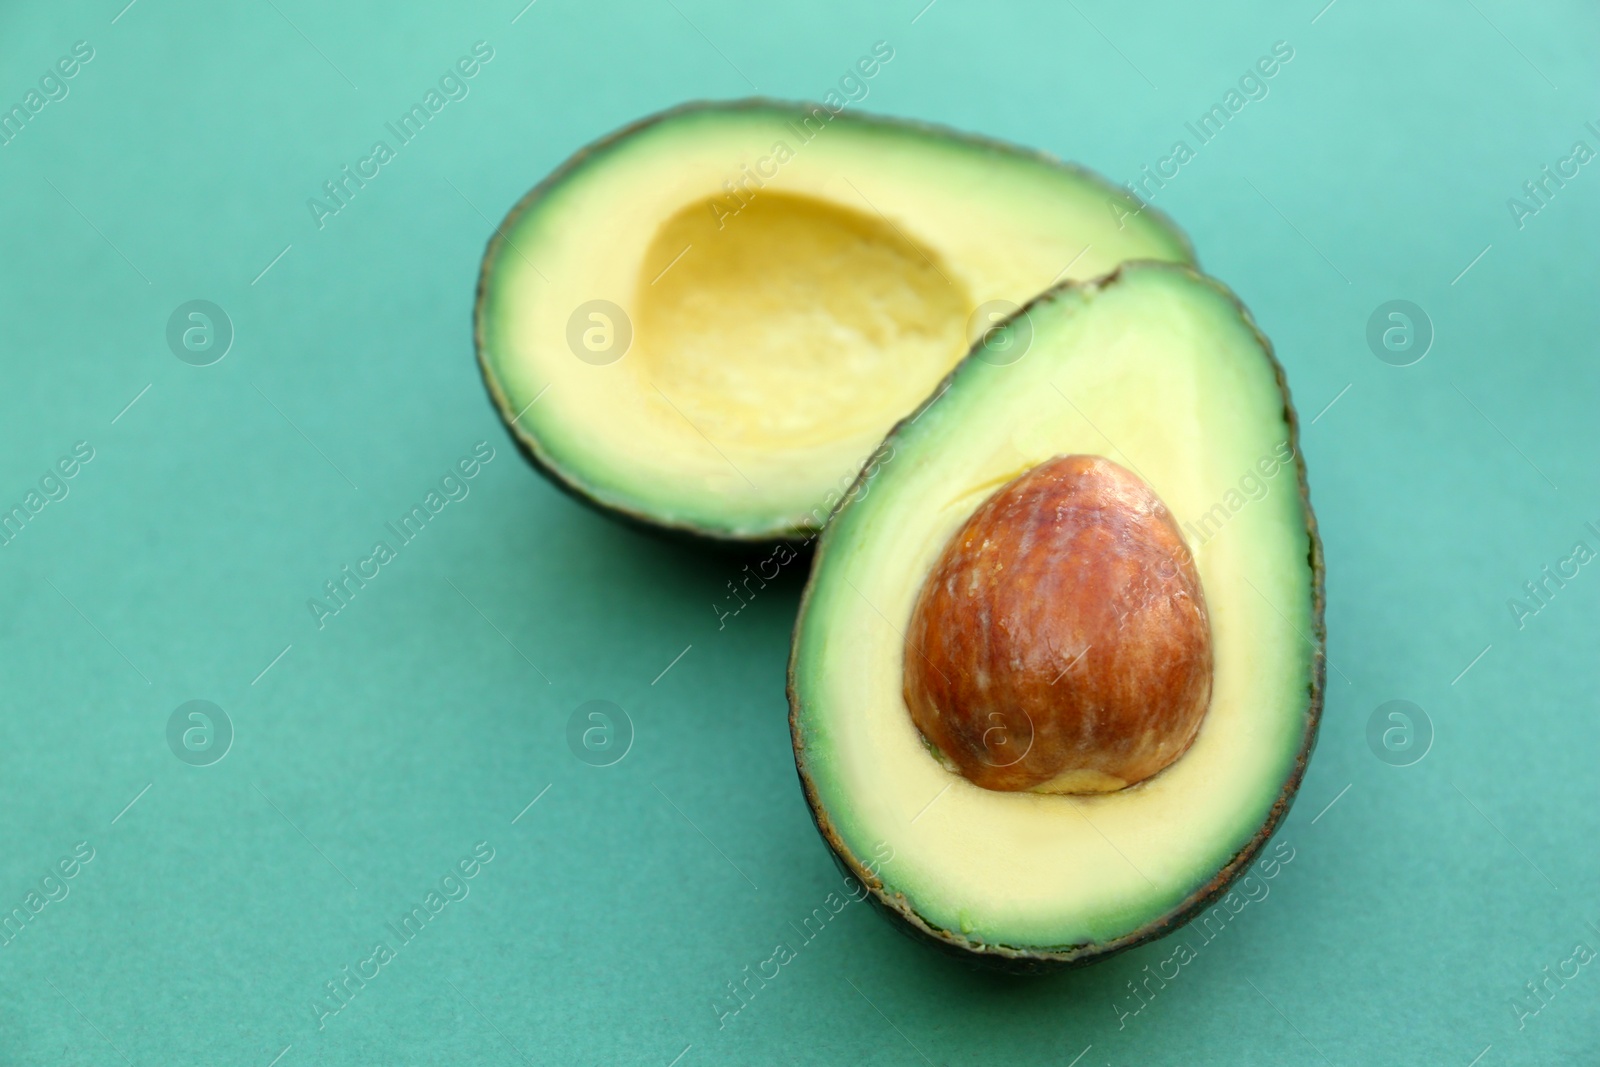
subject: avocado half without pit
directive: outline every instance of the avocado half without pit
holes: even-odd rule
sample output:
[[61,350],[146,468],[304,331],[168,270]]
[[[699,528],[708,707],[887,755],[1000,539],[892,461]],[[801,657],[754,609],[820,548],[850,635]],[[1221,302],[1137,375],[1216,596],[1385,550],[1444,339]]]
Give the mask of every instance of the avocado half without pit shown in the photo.
[[1053,287],[993,332],[920,409],[896,428],[822,535],[794,637],[788,682],[796,763],[815,822],[844,871],[866,884],[877,906],[915,935],[982,965],[1024,972],[1092,961],[1169,932],[1220,898],[1286,814],[1315,739],[1323,692],[1322,563],[1289,396],[1270,347],[1230,292],[1184,265],[1133,263],[1100,280]]
[[1131,258],[1191,262],[1189,243],[1165,218],[1096,176],[1033,152],[932,127],[810,106],[748,101],[691,105],[644,120],[581,150],[515,206],[491,241],[481,270],[475,328],[479,360],[490,394],[524,454],[561,486],[586,501],[637,522],[727,541],[801,540],[819,529],[889,429],[927,397],[973,343],[1013,309],[1059,280],[1096,277]]

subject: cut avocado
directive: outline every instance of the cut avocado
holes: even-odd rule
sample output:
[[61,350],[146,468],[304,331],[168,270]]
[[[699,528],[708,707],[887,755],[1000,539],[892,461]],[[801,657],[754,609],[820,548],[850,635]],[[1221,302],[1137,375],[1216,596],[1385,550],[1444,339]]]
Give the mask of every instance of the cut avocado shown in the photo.
[[976,339],[1018,305],[1062,278],[1093,278],[1132,258],[1192,262],[1188,241],[1169,221],[1096,176],[1037,153],[928,126],[807,106],[757,101],[693,104],[643,120],[579,152],[516,205],[490,242],[480,276],[475,328],[479,361],[492,398],[525,455],[561,486],[588,502],[642,523],[730,541],[801,539],[819,528],[889,428],[927,396]]
[[[817,827],[843,869],[866,884],[879,907],[914,934],[982,965],[1024,972],[1092,961],[1170,932],[1219,898],[1259,851],[1290,805],[1315,738],[1324,688],[1322,560],[1283,373],[1247,313],[1226,288],[1184,266],[1137,262],[1094,282],[1056,286],[999,329],[990,344],[1032,343],[1013,361],[987,360],[981,344],[915,414],[901,423],[823,533],[795,632],[788,677],[796,766]],[[1022,757],[1073,746],[1061,738],[1076,714],[1100,732],[1086,759],[1057,756],[1033,768]],[[1173,732],[1157,760],[1126,771],[1148,730]],[[1175,724],[1118,734],[1115,716],[1167,714]],[[1149,655],[1158,637],[1192,659],[1192,667],[1157,677],[1174,654]],[[1032,700],[1032,720],[1015,720],[1015,701]],[[1027,768],[1013,781],[994,769]],[[997,541],[1021,546],[993,557]],[[1095,762],[1114,748],[1123,762]]]

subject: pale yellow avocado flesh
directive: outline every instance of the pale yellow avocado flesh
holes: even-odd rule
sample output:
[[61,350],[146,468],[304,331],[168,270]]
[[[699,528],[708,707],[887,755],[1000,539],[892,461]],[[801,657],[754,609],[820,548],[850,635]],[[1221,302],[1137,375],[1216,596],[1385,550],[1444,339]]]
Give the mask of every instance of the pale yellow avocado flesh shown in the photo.
[[[797,760],[821,830],[851,867],[892,854],[876,867],[882,895],[930,930],[947,932],[966,945],[1087,954],[1136,939],[1204,899],[1236,856],[1262,839],[1296,787],[1320,706],[1320,566],[1285,394],[1265,343],[1229,292],[1185,267],[1136,263],[1102,286],[1062,287],[1028,311],[1032,348],[1009,366],[968,358],[943,392],[890,438],[868,487],[837,513],[825,532],[796,632],[790,683]],[[996,488],[1053,455],[1103,454],[1142,476],[1172,511],[1195,558],[1211,617],[1215,666],[1212,703],[1192,748],[1163,772],[1135,786],[1099,795],[1068,796],[985,791],[942,765],[918,734],[903,700],[904,637],[921,584],[949,538]]]
[[[1020,304],[1059,279],[1093,277],[1130,258],[1190,260],[1184,237],[1153,211],[1135,212],[1123,193],[1098,179],[1031,153],[920,126],[844,113],[825,120],[797,106],[753,102],[694,106],[650,120],[581,154],[512,212],[485,260],[478,313],[480,360],[501,413],[539,463],[586,498],[645,521],[738,540],[791,536],[819,526],[888,429],[922,400],[999,314],[992,300]],[[620,307],[625,324],[578,315],[601,341],[631,330],[626,354],[604,365],[577,357],[568,336],[575,310],[598,299]]]

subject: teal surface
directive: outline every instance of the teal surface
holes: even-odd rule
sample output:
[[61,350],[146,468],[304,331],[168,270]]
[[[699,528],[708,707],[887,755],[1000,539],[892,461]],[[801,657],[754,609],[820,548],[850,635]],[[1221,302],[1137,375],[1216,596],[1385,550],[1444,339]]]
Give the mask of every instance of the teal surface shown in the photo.
[[[675,1063],[679,1064],[1535,1064],[1595,1062],[1600,1009],[1597,807],[1600,480],[1596,471],[1600,89],[1595,12],[1580,3],[1215,3],[1139,11],[1108,3],[762,6],[674,0],[609,7],[556,0],[476,6],[108,0],[7,6],[0,15],[0,120],[22,107],[0,138],[0,509],[11,515],[0,568],[0,1064]],[[822,97],[880,40],[895,50],[854,107],[945,123],[1056,152],[1128,182],[1189,146],[1153,199],[1188,230],[1204,267],[1238,291],[1277,346],[1295,395],[1328,564],[1329,691],[1321,743],[1277,849],[1293,857],[1222,933],[1174,971],[1171,940],[1065,976],[1025,982],[970,974],[914,945],[856,903],[799,933],[840,882],[808,820],[789,754],[782,677],[803,562],[729,614],[742,562],[627,531],[562,496],[516,457],[477,380],[469,329],[475,272],[494,219],[575,148],[638,116],[693,97]],[[1279,42],[1293,52],[1205,142],[1188,130]],[[438,113],[404,145],[385,130],[466,57],[474,73],[443,83]],[[307,208],[344,166],[378,168],[335,215]],[[173,312],[194,299],[220,306],[233,333],[221,360],[222,335]],[[727,987],[764,968],[780,942],[795,956],[740,1004]],[[323,589],[347,567],[370,575],[339,611]],[[388,529],[416,506],[428,520],[408,542]],[[1415,303],[1408,325],[1373,313],[1394,299]]]

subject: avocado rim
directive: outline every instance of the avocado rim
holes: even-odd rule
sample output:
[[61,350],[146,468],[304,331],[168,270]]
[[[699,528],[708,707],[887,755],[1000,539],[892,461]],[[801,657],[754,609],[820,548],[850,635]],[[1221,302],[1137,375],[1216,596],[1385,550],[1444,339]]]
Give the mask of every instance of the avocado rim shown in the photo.
[[[489,238],[479,271],[472,311],[474,352],[489,398],[519,453],[554,485],[574,499],[633,528],[678,540],[746,551],[777,543],[802,544],[814,539],[818,531],[802,523],[772,530],[743,533],[712,529],[692,522],[663,519],[622,503],[602,500],[577,472],[566,470],[544,449],[536,434],[514,421],[518,417],[488,361],[484,333],[484,313],[492,275],[511,231],[525,214],[572,177],[592,158],[649,127],[688,114],[706,111],[772,110],[807,115],[820,108],[836,118],[842,116],[819,104],[756,96],[726,100],[693,100],[657,112],[620,127],[578,149],[513,205]],[[1063,160],[1047,152],[957,130],[940,124],[853,111],[847,116],[850,122],[930,134],[968,145],[1038,162],[1066,172],[1104,190],[1108,196],[1129,200],[1129,194],[1092,169]],[[1164,212],[1150,204],[1142,204],[1139,214],[1149,213],[1155,225],[1175,238],[1189,263],[1196,263],[1195,250],[1186,233]]]
[[[1324,559],[1317,523],[1311,505],[1304,458],[1299,446],[1298,420],[1281,362],[1245,305],[1223,283],[1187,265],[1144,260],[1124,262],[1100,278],[1083,281],[1065,280],[1035,297],[1005,321],[1010,321],[1071,291],[1104,289],[1119,283],[1127,269],[1180,271],[1224,296],[1257,341],[1273,370],[1282,400],[1305,519],[1313,591],[1311,616],[1312,664],[1301,742],[1294,760],[1262,825],[1213,877],[1166,914],[1104,944],[1086,943],[1040,948],[979,942],[925,920],[904,896],[887,892],[881,879],[855,857],[835,829],[808,773],[800,729],[796,673],[801,627],[820,568],[828,556],[834,517],[862,493],[867,475],[865,471],[837,505],[818,541],[793,632],[786,684],[791,739],[797,773],[812,820],[841,873],[862,882],[875,909],[906,935],[976,968],[1018,975],[1049,973],[1095,963],[1173,933],[1216,903],[1264,848],[1286,816],[1296,796],[1317,739],[1324,702],[1326,675]],[[980,345],[969,351],[918,409],[896,423],[885,439],[891,443],[942,396]]]

